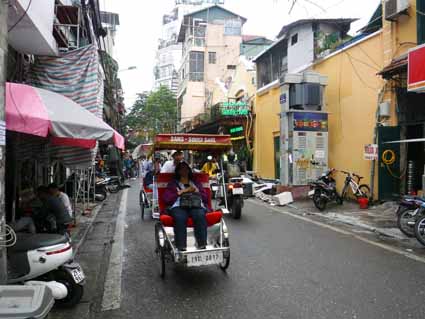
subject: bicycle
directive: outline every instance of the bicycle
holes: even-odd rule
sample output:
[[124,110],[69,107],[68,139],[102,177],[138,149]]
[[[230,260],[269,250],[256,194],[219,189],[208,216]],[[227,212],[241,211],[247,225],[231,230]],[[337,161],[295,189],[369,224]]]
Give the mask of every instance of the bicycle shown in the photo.
[[[357,175],[357,174],[344,171],[340,171],[341,173],[346,175],[346,176],[343,189],[341,193],[341,201],[346,198],[349,188],[351,188],[353,195],[357,198],[355,199],[364,198],[370,199],[371,197],[371,192],[369,186],[365,184],[360,184],[360,182],[364,177]],[[354,179],[357,178],[357,181]]]

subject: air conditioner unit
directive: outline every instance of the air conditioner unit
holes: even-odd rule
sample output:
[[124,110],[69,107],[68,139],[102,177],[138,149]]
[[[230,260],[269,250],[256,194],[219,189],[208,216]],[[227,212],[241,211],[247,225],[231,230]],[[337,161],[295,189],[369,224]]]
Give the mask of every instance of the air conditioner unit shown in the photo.
[[391,21],[396,21],[398,17],[402,14],[405,14],[407,10],[409,7],[409,0],[386,0],[385,3],[385,19]]

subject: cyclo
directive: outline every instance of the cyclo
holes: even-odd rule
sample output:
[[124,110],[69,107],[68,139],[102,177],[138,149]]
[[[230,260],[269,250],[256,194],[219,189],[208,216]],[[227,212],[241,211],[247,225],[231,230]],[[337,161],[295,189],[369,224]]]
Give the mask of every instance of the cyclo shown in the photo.
[[[160,276],[164,278],[166,269],[166,263],[171,263],[180,264],[190,267],[212,265],[217,265],[223,270],[229,268],[230,258],[229,234],[223,216],[223,211],[219,210],[206,213],[206,219],[208,227],[207,234],[207,244],[205,249],[199,249],[196,247],[193,226],[193,222],[190,217],[187,224],[187,247],[185,251],[179,251],[176,246],[174,239],[174,222],[173,217],[169,215],[163,197],[168,184],[173,179],[173,174],[167,173],[161,173],[156,176],[155,182],[158,190],[158,200],[160,215],[159,220],[155,225],[155,251],[158,258]],[[154,151],[176,149],[174,150],[205,151],[222,153],[230,149],[232,145],[229,135],[209,135],[187,134],[160,134],[155,137]],[[208,196],[209,207],[212,207],[211,202],[211,192],[209,186],[209,178],[208,174],[202,173],[194,173],[194,180],[203,186]]]

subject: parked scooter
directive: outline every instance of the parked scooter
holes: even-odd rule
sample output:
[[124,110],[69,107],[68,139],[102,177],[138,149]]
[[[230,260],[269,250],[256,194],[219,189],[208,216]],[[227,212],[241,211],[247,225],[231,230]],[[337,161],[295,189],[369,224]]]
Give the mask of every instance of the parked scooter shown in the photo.
[[401,200],[398,208],[396,213],[397,217],[397,223],[398,227],[402,233],[409,237],[415,237],[415,224],[417,219],[422,216],[423,212],[421,208],[425,203],[425,199],[420,197],[404,196]]
[[77,263],[73,262],[73,250],[69,239],[67,235],[45,234],[39,234],[29,235],[19,234],[16,244],[8,249],[8,284],[25,283],[31,284],[32,280],[49,283],[54,282],[62,284],[66,287],[66,293],[62,292],[55,296],[57,306],[66,308],[74,306],[79,303],[83,295],[83,286],[85,282],[85,276],[81,266]]
[[339,205],[343,205],[343,199],[339,194],[336,189],[336,183],[332,175],[337,170],[331,169],[320,177],[315,181],[310,184],[311,191],[309,192],[309,196],[312,197],[315,207],[321,211],[325,210],[328,202],[332,201],[336,201]]

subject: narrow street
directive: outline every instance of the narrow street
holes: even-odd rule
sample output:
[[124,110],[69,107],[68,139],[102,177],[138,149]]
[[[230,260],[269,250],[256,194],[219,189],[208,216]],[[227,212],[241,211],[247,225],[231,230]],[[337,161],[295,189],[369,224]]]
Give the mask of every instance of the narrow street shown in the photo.
[[159,276],[155,257],[153,236],[154,222],[150,220],[141,221],[138,200],[138,188],[135,184],[128,192],[128,197],[125,225],[125,234],[122,264],[120,309],[97,313],[97,318],[105,319],[112,318],[386,318],[423,318],[425,290],[424,267],[422,263],[327,228],[274,211],[251,200],[247,201],[240,222],[226,218],[230,232],[232,260],[226,275],[217,267],[190,269],[181,268],[168,264],[166,278],[162,280]]

